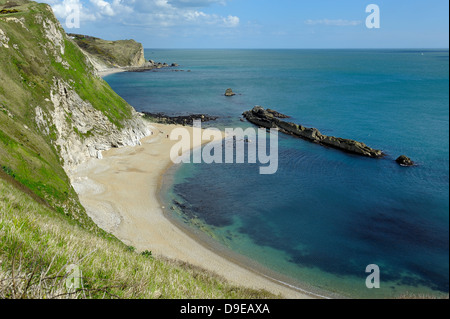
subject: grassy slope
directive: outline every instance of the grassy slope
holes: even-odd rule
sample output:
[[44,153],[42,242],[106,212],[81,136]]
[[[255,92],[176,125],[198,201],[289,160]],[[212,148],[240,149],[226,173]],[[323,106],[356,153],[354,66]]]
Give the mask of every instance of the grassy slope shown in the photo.
[[63,298],[68,297],[65,287],[67,272],[66,267],[71,264],[77,264],[82,270],[84,290],[70,297],[104,298],[116,297],[125,298],[255,298],[274,297],[267,293],[232,286],[221,279],[200,269],[170,261],[153,258],[148,255],[137,254],[117,240],[102,238],[80,227],[77,223],[66,217],[56,213],[33,200],[27,195],[15,189],[0,179],[0,298],[53,298],[61,294]]
[[[87,226],[93,228],[92,224],[80,204],[61,165],[59,154],[53,144],[56,139],[56,127],[50,127],[50,134],[47,136],[41,133],[35,121],[35,107],[40,106],[48,117],[53,108],[50,98],[50,92],[54,77],[71,84],[81,98],[88,101],[97,109],[103,112],[117,127],[121,127],[124,120],[131,117],[131,107],[113,91],[105,81],[93,75],[91,66],[86,65],[85,58],[77,45],[67,38],[63,30],[65,45],[65,54],[61,56],[71,67],[67,71],[61,63],[57,63],[52,55],[41,45],[50,42],[44,37],[42,25],[36,24],[36,16],[40,15],[45,19],[56,20],[47,5],[30,2],[13,8],[20,12],[0,16],[0,28],[5,31],[10,40],[10,49],[0,48],[0,168],[47,201],[60,212],[71,216]],[[26,31],[20,23],[1,20],[5,17],[24,18]],[[6,1],[0,0],[0,10]],[[70,113],[66,119],[70,122]],[[13,48],[14,43],[17,49]]]

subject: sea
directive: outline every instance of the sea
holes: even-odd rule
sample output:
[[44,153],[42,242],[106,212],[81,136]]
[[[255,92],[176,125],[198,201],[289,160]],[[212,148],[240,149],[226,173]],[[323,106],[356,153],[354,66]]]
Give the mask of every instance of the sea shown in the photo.
[[[449,283],[449,49],[363,50],[182,50],[145,49],[146,58],[180,66],[139,73],[119,73],[104,77],[112,88],[138,111],[161,112],[168,115],[205,114],[219,117],[215,122],[202,123],[204,127],[231,128],[250,128],[255,126],[241,121],[242,113],[258,105],[276,110],[292,117],[288,121],[319,129],[323,134],[360,141],[387,154],[383,159],[368,158],[342,152],[287,135],[278,133],[278,171],[271,175],[260,175],[260,164],[175,164],[165,175],[160,197],[167,209],[166,216],[206,246],[265,276],[320,297],[355,298],[448,297]],[[394,161],[399,155],[408,155],[417,165],[403,168]],[[226,88],[232,88],[236,96],[224,97]]]

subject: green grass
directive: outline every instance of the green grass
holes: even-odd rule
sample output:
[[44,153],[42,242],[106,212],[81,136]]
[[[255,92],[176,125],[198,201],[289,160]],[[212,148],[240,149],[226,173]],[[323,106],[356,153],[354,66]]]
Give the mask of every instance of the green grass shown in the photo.
[[[144,298],[148,299],[161,298],[169,299],[196,298],[235,298],[244,299],[273,298],[277,297],[264,291],[259,291],[233,286],[218,276],[199,268],[173,261],[153,257],[149,251],[139,254],[111,236],[100,236],[86,230],[69,218],[63,216],[36,202],[27,195],[0,179],[0,298]],[[68,274],[67,267],[72,264],[78,266],[82,274],[82,287],[70,294],[65,285]]]
[[74,34],[69,34],[69,36],[73,37],[78,46],[93,56],[98,58],[110,67],[119,66],[125,67],[130,66],[135,66],[133,59],[136,59],[142,53],[142,45],[133,40],[128,40],[110,41],[84,35]]
[[106,82],[92,75],[86,76],[85,72],[80,72],[88,69],[91,73],[85,62],[85,57],[73,41],[65,40],[65,57],[71,67],[68,71],[59,63],[53,60],[52,65],[59,75],[61,77],[67,81],[72,80],[72,86],[82,99],[89,101],[93,106],[107,116],[109,120],[119,128],[123,127],[123,121],[131,118],[131,109],[129,105],[112,90]]
[[[54,107],[50,100],[51,92],[55,79],[69,83],[70,87],[84,100],[100,111],[119,129],[123,128],[125,121],[132,117],[132,107],[114,92],[107,83],[94,74],[93,66],[88,64],[84,55],[75,43],[66,36],[62,27],[60,30],[64,36],[65,51],[61,58],[71,66],[67,71],[61,63],[57,63],[45,35],[42,25],[36,23],[38,16],[58,23],[47,5],[23,0],[11,1],[0,0],[0,9],[15,9],[19,12],[6,15],[22,20],[27,30],[19,22],[0,20],[0,27],[6,34],[9,39],[9,49],[3,48],[0,51],[0,167],[7,167],[14,178],[40,197],[46,200],[55,209],[71,216],[87,227],[94,228],[93,223],[86,215],[70,182],[62,166],[58,146],[54,145],[58,135],[56,128],[52,123],[48,123],[49,135],[43,134],[35,120],[35,109],[39,106],[49,120]],[[97,135],[108,134],[102,131],[90,131],[85,134],[75,131],[81,139]],[[67,122],[71,123],[71,117],[68,113]],[[13,48],[14,43],[18,49]]]

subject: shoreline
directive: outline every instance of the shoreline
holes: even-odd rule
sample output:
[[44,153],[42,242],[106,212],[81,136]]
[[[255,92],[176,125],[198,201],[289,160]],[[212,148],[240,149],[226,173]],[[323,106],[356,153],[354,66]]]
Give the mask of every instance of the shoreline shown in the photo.
[[[114,235],[126,244],[134,247],[139,251],[151,250],[154,255],[183,261],[213,272],[235,285],[256,289],[263,289],[288,299],[305,299],[322,297],[295,289],[246,267],[235,260],[225,257],[209,248],[197,238],[190,236],[166,216],[159,195],[164,175],[173,164],[169,157],[170,149],[178,141],[171,141],[167,137],[171,130],[183,126],[173,125],[151,124],[150,128],[155,134],[143,139],[141,146],[112,149],[104,152],[102,160],[92,159],[76,168],[70,177],[82,203],[88,214],[98,226]],[[192,133],[193,127],[185,127]],[[202,145],[190,145],[192,149]]]
[[108,68],[106,69],[98,70],[98,72],[99,76],[103,78],[103,77],[114,74],[119,73],[126,72],[127,70],[123,68]]
[[185,224],[172,215],[171,210],[166,205],[166,203],[163,199],[163,195],[170,183],[170,182],[165,183],[165,178],[169,173],[171,177],[174,172],[168,172],[174,168],[174,165],[170,165],[166,171],[161,177],[161,184],[158,188],[158,199],[161,206],[165,206],[163,210],[164,217],[171,223],[177,227],[188,236],[197,242],[206,249],[253,273],[255,275],[267,279],[276,284],[293,290],[298,293],[305,294],[307,298],[316,299],[345,299],[346,297],[333,293],[322,293],[311,288],[311,290],[302,287],[300,283],[293,283],[290,278],[267,268],[256,261],[238,253],[234,252],[213,239],[193,226]]
[[175,67],[166,65],[159,67],[151,66],[147,66],[143,65],[145,66],[134,66],[120,67],[116,67],[101,69],[97,69],[98,75],[102,78],[109,75],[118,73],[127,72],[141,72],[155,70],[159,70],[164,68]]

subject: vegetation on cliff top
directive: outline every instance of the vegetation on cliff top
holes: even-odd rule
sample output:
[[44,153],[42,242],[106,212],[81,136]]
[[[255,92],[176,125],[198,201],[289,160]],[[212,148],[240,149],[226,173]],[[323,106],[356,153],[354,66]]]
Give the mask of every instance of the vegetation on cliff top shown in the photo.
[[[110,88],[107,83],[95,75],[93,68],[75,43],[68,38],[48,5],[23,0],[12,2],[0,0],[0,9],[13,8],[19,12],[0,16],[0,169],[7,173],[40,197],[46,200],[52,207],[60,212],[71,216],[87,227],[95,228],[81,206],[67,176],[62,167],[62,161],[55,142],[57,138],[57,128],[48,124],[48,134],[43,134],[43,128],[36,123],[35,108],[40,107],[44,118],[50,118],[54,107],[50,97],[55,80],[70,83],[71,87],[82,99],[90,102],[92,106],[106,115],[111,122],[120,128],[124,120],[131,118],[132,108]],[[67,121],[71,121],[71,114],[67,114]]]

